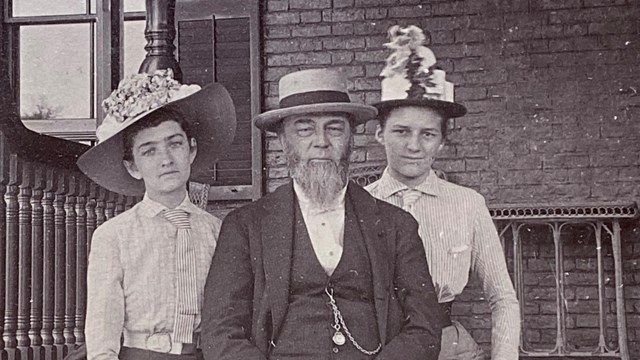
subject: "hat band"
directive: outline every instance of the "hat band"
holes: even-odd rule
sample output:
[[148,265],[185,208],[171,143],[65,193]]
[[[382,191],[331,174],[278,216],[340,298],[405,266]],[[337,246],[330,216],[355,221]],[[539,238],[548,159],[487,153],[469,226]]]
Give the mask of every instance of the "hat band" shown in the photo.
[[282,98],[279,102],[279,108],[287,108],[296,106],[326,103],[347,103],[351,102],[348,94],[344,92],[336,91],[318,90],[320,91],[313,91],[293,94]]

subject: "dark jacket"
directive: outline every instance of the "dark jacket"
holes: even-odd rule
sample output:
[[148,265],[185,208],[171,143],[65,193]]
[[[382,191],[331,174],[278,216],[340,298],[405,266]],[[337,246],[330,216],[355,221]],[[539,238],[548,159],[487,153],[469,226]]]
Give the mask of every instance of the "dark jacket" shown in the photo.
[[[215,360],[234,359],[240,360],[267,359],[271,346],[277,343],[279,329],[286,314],[288,304],[292,249],[295,196],[291,183],[255,202],[232,212],[224,220],[205,289],[202,317],[202,333],[201,342],[205,359]],[[352,201],[370,258],[379,335],[384,347],[375,359],[436,360],[439,352],[442,326],[447,322],[438,303],[425,258],[424,248],[417,232],[418,225],[411,215],[396,207],[376,199],[356,184],[349,183],[346,196]]]

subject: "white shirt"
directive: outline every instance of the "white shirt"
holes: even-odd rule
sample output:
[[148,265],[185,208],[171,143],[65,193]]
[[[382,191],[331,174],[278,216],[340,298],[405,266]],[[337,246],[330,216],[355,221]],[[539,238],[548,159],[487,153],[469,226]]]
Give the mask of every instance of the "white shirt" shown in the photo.
[[343,250],[343,241],[345,217],[345,202],[346,186],[342,189],[334,203],[326,210],[317,209],[311,202],[309,198],[305,195],[301,187],[294,181],[293,183],[294,189],[301,211],[313,248],[320,263],[328,275],[331,275],[339,263]]
[[[518,353],[520,322],[518,301],[506,265],[505,257],[498,234],[491,218],[483,197],[475,191],[440,179],[431,171],[425,181],[415,187],[421,194],[409,211],[417,220],[429,267],[440,302],[447,302],[452,300],[464,290],[471,272],[480,280],[486,298],[492,310],[492,360],[517,359]],[[400,207],[403,206],[402,191],[409,189],[406,185],[393,178],[386,169],[380,179],[364,188],[375,197]]]

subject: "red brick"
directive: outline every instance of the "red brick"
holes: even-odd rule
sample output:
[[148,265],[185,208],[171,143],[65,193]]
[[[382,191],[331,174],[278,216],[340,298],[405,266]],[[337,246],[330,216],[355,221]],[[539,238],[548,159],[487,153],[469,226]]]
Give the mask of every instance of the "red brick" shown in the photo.
[[352,52],[344,51],[335,51],[331,52],[331,63],[335,65],[340,65],[349,64],[353,62],[354,56]]
[[356,61],[366,63],[372,63],[370,62],[378,63],[383,62],[387,56],[387,52],[383,50],[375,50],[377,51],[372,51],[356,52],[355,55]]
[[536,10],[551,10],[571,8],[579,8],[581,5],[581,0],[538,0],[532,3],[532,8]]
[[388,9],[388,16],[392,18],[407,18],[422,17],[426,17],[431,15],[431,6],[427,4],[421,4],[414,6],[395,6]]
[[350,158],[350,162],[353,163],[364,162],[366,159],[366,153],[367,153],[366,149],[356,149],[351,152]]
[[361,79],[355,79],[355,90],[379,90],[380,88],[380,81],[377,79],[365,79],[359,78]]
[[343,8],[352,7],[354,4],[354,0],[333,0],[333,7],[336,8]]
[[332,38],[327,38],[322,40],[323,47],[328,50],[345,49],[360,49],[365,47],[365,40],[361,38],[330,37]]
[[264,52],[268,54],[271,53],[280,53],[295,52],[300,50],[300,44],[299,40],[295,39],[291,39],[287,40],[268,40],[264,42]]
[[338,10],[323,10],[323,21],[328,22],[349,22],[353,21],[364,20],[365,17],[365,13],[364,9],[342,9]]
[[625,0],[583,0],[583,5],[586,7],[594,7],[609,6],[613,5],[614,6],[624,5],[628,2]]
[[386,156],[385,151],[383,147],[373,147],[368,150],[366,158],[369,161],[382,160],[386,160]]
[[432,14],[435,16],[461,15],[466,12],[465,5],[465,1],[456,1],[452,2],[448,2],[434,3],[432,6]]
[[296,24],[300,23],[300,17],[298,13],[292,12],[278,12],[276,13],[269,13],[265,15],[264,19],[266,25],[283,25]]
[[368,19],[383,19],[387,17],[387,9],[385,8],[367,8],[365,11],[365,18]]
[[353,24],[345,23],[347,24],[332,24],[331,28],[332,28],[331,34],[335,35],[352,35],[354,32],[353,28]]
[[320,36],[325,36],[331,34],[331,25],[322,25],[318,24],[316,25],[302,25],[292,28],[292,37],[310,37],[314,38]]
[[269,12],[284,11],[288,10],[288,1],[286,0],[271,0],[267,1],[267,11]]
[[300,13],[301,23],[316,23],[322,21],[322,12],[318,11],[306,11]]
[[271,26],[266,28],[265,38],[286,38],[290,37],[291,33],[291,32],[290,28],[286,27],[277,27]]
[[549,154],[549,156],[545,155],[543,162],[544,169],[570,168],[581,167],[588,167],[590,162],[589,156],[585,155],[565,154]]
[[289,0],[289,9],[319,9],[330,8],[333,0]]

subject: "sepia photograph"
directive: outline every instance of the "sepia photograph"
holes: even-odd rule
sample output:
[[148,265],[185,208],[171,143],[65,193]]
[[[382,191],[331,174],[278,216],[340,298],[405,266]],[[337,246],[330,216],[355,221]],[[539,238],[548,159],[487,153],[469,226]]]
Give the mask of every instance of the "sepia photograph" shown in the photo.
[[636,0],[0,0],[0,352],[2,360],[534,360],[640,360],[640,2]]

